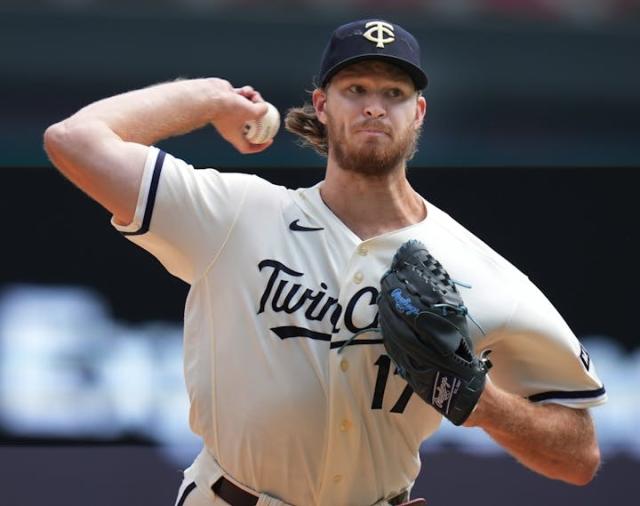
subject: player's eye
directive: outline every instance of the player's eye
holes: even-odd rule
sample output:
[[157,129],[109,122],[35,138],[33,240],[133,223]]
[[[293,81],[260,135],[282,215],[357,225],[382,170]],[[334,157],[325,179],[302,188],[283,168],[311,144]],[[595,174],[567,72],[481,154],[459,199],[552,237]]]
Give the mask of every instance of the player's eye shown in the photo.
[[351,84],[353,85],[349,86],[348,91],[353,94],[359,95],[364,93],[364,87],[360,85],[356,84]]
[[391,98],[399,98],[403,96],[404,95],[401,89],[397,88],[392,88],[387,91],[387,96],[389,96]]

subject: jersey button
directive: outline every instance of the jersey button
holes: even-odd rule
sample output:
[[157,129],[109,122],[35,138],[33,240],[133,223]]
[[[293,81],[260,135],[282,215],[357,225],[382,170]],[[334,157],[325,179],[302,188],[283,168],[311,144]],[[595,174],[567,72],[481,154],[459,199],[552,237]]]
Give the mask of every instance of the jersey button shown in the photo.
[[340,363],[340,367],[343,372],[345,372],[348,370],[349,366],[349,362],[345,359],[343,359]]
[[340,431],[342,432],[346,432],[350,429],[352,425],[350,421],[348,420],[343,420],[341,424],[340,425]]
[[363,244],[361,244],[358,248],[358,254],[361,256],[366,256],[368,253],[368,247]]
[[354,283],[359,284],[362,282],[364,277],[362,273],[360,272],[356,272],[353,277],[353,279]]
[[339,483],[342,479],[342,475],[336,474],[333,478],[334,483]]

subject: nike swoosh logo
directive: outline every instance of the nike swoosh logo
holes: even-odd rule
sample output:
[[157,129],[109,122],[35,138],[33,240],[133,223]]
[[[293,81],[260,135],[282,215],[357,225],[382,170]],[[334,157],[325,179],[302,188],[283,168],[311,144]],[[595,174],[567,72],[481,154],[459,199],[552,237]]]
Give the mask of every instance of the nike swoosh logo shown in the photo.
[[319,231],[324,230],[324,228],[306,227],[297,223],[300,221],[297,219],[292,222],[289,225],[290,230],[295,231],[300,231],[304,232],[309,231]]

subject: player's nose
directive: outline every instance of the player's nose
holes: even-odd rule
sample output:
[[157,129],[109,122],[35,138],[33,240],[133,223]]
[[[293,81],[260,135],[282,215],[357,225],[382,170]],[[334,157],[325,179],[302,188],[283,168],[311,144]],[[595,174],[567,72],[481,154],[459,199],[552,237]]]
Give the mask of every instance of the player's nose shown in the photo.
[[382,104],[379,100],[371,99],[365,104],[363,113],[369,118],[378,119],[383,118],[386,114],[386,110]]

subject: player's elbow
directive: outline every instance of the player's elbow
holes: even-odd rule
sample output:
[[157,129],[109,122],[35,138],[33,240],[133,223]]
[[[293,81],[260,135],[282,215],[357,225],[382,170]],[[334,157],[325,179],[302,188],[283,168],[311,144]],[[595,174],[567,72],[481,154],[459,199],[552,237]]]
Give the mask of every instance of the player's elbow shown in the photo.
[[68,177],[73,173],[85,166],[106,136],[104,127],[100,123],[90,122],[80,122],[67,119],[61,122],[49,126],[44,133],[44,148],[52,163],[64,174]]
[[70,126],[66,120],[52,125],[47,128],[44,134],[44,149],[52,163],[60,170],[64,173],[65,161],[69,159],[74,148],[79,143],[82,134],[81,130],[78,126],[74,127]]
[[65,143],[67,130],[63,121],[52,125],[47,128],[44,134],[44,148],[51,161],[55,163],[55,159]]
[[586,485],[592,481],[596,475],[600,467],[601,463],[601,457],[599,448],[596,442],[593,449],[590,453],[587,464],[582,481],[577,485]]
[[573,485],[580,486],[588,485],[595,477],[600,467],[601,461],[600,451],[598,445],[594,443],[593,447],[586,451],[584,453],[578,461],[573,463],[571,476],[566,481]]

